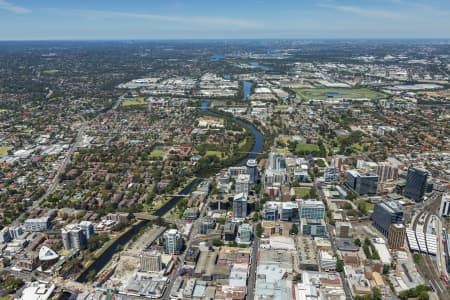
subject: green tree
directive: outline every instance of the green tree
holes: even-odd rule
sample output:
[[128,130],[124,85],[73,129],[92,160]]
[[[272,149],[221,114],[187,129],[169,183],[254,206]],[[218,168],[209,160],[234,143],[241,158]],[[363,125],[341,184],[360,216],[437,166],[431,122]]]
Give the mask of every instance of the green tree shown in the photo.
[[219,239],[214,239],[212,242],[213,246],[218,247],[220,247],[224,245],[223,241]]
[[336,271],[339,272],[343,272],[344,270],[344,264],[343,260],[339,259],[338,258],[336,265]]
[[290,234],[297,235],[299,230],[298,229],[298,225],[294,223],[293,223],[289,232]]
[[293,281],[297,282],[301,282],[302,278],[302,274],[296,274],[294,277]]
[[375,286],[372,290],[372,299],[375,300],[380,300],[382,299],[382,295],[380,289],[376,287]]
[[86,276],[86,278],[88,281],[92,281],[96,278],[96,274],[97,274],[95,270],[91,270]]
[[415,253],[413,256],[414,261],[416,264],[420,263],[420,262],[422,258],[419,254]]
[[263,229],[261,223],[258,223],[256,226],[255,232],[256,230],[256,236],[260,238],[261,238],[261,237],[263,233]]
[[429,295],[427,291],[421,291],[419,295],[419,300],[427,300],[429,299]]
[[4,289],[8,294],[11,294],[17,291],[20,287],[24,285],[24,283],[22,279],[16,278],[12,276],[5,276],[7,275],[0,277],[0,289]]

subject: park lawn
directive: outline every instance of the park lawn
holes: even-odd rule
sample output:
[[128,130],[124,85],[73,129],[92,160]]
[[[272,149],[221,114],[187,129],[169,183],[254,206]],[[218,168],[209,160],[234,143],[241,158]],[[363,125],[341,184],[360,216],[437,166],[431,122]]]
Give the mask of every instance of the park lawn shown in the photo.
[[297,144],[296,147],[295,151],[298,152],[303,153],[308,152],[306,153],[320,152],[320,148],[315,144]]
[[10,150],[14,148],[10,146],[0,146],[0,157],[6,156],[7,155],[9,150]]
[[130,100],[126,100],[122,102],[122,106],[125,107],[135,106],[144,105],[146,104],[144,97],[140,97]]
[[220,151],[208,150],[207,150],[205,154],[205,156],[215,156],[220,159],[222,158],[222,153],[224,153]]
[[371,99],[375,99],[382,98],[386,96],[385,94],[377,91],[366,88],[301,88],[299,89],[295,89],[295,92],[304,100],[310,100],[314,99],[323,100],[329,99],[328,98],[327,94],[340,94],[336,96],[337,98],[358,99],[364,98]]
[[286,144],[291,140],[291,137],[287,136],[282,136],[278,137],[278,140],[283,143]]
[[243,139],[240,143],[239,141],[238,148],[241,149],[246,145],[247,141],[246,137],[245,139]]
[[149,155],[150,158],[160,157],[164,157],[163,156],[164,151],[161,149],[154,149]]
[[359,199],[355,201],[355,203],[356,205],[361,204],[365,204],[365,207],[367,211],[373,211],[374,207],[374,204],[367,201],[363,199]]
[[292,155],[290,151],[288,149],[284,148],[276,148],[276,152],[279,153],[283,154],[289,156],[287,155]]
[[304,198],[309,196],[310,189],[309,191],[309,189],[301,188],[294,188],[296,198],[297,197]]

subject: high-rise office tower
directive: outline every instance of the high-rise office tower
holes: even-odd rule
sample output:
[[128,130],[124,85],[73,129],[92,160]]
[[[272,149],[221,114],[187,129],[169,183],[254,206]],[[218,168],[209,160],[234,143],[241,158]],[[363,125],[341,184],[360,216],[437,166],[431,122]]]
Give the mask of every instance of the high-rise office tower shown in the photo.
[[427,184],[429,173],[426,169],[419,168],[415,167],[411,167],[408,170],[406,184],[404,192],[405,197],[412,199],[417,202],[422,201],[427,188]]

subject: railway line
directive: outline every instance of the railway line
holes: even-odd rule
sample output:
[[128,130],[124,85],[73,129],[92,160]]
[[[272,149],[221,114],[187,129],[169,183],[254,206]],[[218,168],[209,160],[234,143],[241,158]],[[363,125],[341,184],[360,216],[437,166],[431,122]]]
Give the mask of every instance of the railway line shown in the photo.
[[[426,254],[422,254],[422,261],[419,265],[423,267],[419,270],[423,276],[429,280],[430,284],[435,291],[439,297],[439,299],[450,300],[450,297],[446,285],[444,285],[440,277],[439,271],[436,265],[430,256]],[[412,226],[412,228],[415,232],[418,228],[418,225],[422,225],[422,230],[424,234],[428,231],[426,229],[432,217],[434,212],[438,210],[440,203],[439,199],[440,199],[439,194],[435,194],[428,202],[423,205],[422,210],[414,219]],[[438,252],[437,255],[441,255]]]

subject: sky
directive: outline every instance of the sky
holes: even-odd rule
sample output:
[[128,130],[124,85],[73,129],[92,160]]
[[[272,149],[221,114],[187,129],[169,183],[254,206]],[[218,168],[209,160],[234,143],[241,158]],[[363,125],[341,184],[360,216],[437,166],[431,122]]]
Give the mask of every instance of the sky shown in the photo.
[[450,38],[450,0],[182,0],[0,0],[0,40],[61,40],[122,39],[227,39],[296,38],[300,39],[325,38]]

